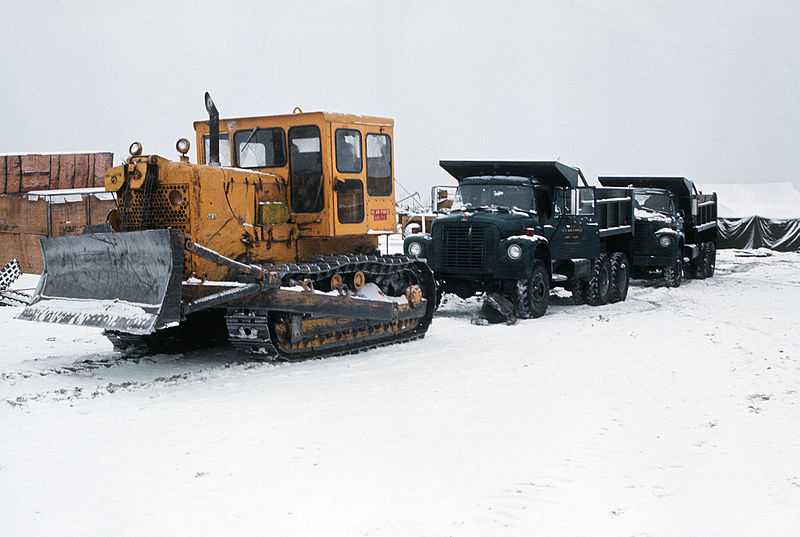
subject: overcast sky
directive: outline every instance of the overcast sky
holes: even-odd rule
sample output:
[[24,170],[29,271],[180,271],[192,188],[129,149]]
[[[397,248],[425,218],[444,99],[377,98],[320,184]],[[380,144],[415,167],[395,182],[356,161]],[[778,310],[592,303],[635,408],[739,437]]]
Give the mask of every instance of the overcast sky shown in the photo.
[[210,91],[223,118],[288,113],[294,108],[385,116],[395,118],[395,171],[399,182],[427,198],[430,185],[453,182],[438,166],[439,159],[557,160],[581,168],[589,179],[606,174],[684,175],[703,183],[800,181],[796,162],[800,147],[800,2],[709,2],[688,1],[416,2],[165,2],[78,1],[18,2],[4,7],[0,31],[0,94],[3,104],[0,153],[111,150],[119,164],[132,140],[141,140],[146,152],[177,159],[174,143],[180,136],[193,140],[192,121],[206,119],[202,93]]

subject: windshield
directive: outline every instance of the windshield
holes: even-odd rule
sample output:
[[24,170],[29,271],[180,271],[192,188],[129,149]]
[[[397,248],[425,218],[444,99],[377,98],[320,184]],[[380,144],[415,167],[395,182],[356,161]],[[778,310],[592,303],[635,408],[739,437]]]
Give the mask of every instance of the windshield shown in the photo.
[[672,208],[669,196],[664,194],[644,193],[635,193],[635,207],[638,209],[642,209],[665,214],[672,214]]
[[463,210],[484,207],[501,207],[509,209],[518,209],[528,212],[535,212],[534,199],[534,190],[530,187],[511,185],[460,185],[457,190],[453,203],[452,210]]

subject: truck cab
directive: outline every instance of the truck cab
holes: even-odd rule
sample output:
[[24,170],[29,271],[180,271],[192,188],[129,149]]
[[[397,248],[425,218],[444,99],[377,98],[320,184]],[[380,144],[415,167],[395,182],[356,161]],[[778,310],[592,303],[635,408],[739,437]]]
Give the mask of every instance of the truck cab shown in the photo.
[[440,165],[459,181],[451,212],[435,219],[429,233],[411,235],[404,240],[404,250],[409,255],[425,258],[436,276],[439,293],[448,292],[466,298],[478,293],[497,293],[513,302],[519,317],[538,317],[546,311],[550,288],[559,285],[573,291],[577,301],[598,304],[624,299],[627,292],[628,271],[625,251],[633,228],[632,191],[625,189],[601,189],[588,186],[579,169],[558,162],[524,161],[441,161]]
[[634,192],[635,200],[635,216],[637,224],[631,259],[634,277],[643,278],[663,277],[665,285],[669,287],[679,287],[681,280],[685,237],[683,229],[684,219],[679,211],[677,196],[665,189],[651,188],[635,188]]

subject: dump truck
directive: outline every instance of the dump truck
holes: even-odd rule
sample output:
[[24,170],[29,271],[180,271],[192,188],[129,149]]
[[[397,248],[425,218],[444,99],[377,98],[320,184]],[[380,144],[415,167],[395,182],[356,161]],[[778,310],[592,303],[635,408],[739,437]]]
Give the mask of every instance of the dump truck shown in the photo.
[[378,236],[395,231],[392,119],[317,112],[220,120],[215,104],[206,93],[207,121],[195,122],[198,164],[188,162],[189,140],[178,140],[179,162],[144,154],[140,142],[132,144],[127,162],[106,172],[105,189],[116,194],[117,208],[109,214],[107,226],[85,230],[84,235],[41,239],[45,270],[30,305],[21,312],[20,319],[101,327],[117,348],[123,351],[179,350],[228,341],[239,351],[269,359],[299,359],[350,352],[423,337],[432,319],[435,302],[435,284],[431,270],[418,258],[378,255]]
[[717,234],[717,193],[705,194],[698,191],[693,181],[684,177],[620,177],[598,177],[599,182],[604,186],[634,188],[636,204],[635,209],[636,229],[631,260],[634,277],[651,278],[663,275],[664,283],[669,287],[680,286],[682,274],[689,278],[700,279],[713,276],[715,270]]
[[533,318],[543,315],[547,308],[551,288],[561,286],[572,292],[575,302],[597,305],[626,300],[629,280],[628,254],[634,233],[633,190],[622,188],[601,188],[588,185],[580,169],[553,161],[440,161],[440,166],[458,181],[458,187],[450,213],[434,219],[430,233],[411,235],[404,240],[404,250],[407,255],[425,259],[434,272],[439,298],[445,291],[466,299],[478,293],[503,297],[513,303],[516,317]]

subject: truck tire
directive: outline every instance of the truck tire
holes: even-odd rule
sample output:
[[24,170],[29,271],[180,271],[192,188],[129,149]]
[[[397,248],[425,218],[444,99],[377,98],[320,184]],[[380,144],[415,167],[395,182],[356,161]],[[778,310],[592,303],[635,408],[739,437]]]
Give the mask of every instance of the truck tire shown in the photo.
[[704,265],[705,277],[709,278],[713,276],[715,271],[716,255],[716,248],[713,242],[704,243],[705,248],[702,255],[704,261]]
[[705,265],[705,243],[701,243],[699,247],[699,255],[687,264],[684,272],[687,278],[696,279],[704,279],[706,274]]
[[612,273],[610,260],[607,253],[604,253],[594,260],[592,267],[587,289],[586,300],[589,305],[596,306],[603,305],[608,303],[611,287],[611,279]]
[[705,279],[706,275],[705,256],[705,249],[704,245],[701,245],[700,250],[700,254],[694,261],[694,279]]
[[671,266],[665,266],[663,269],[664,283],[666,287],[680,287],[682,280],[682,260],[678,257]]
[[531,277],[527,280],[517,280],[516,285],[516,291],[515,304],[517,312],[517,317],[524,319],[541,317],[545,312],[547,308],[549,300],[550,284],[550,279],[543,263],[537,260],[533,265]]
[[623,301],[626,299],[629,287],[630,273],[628,261],[626,255],[622,252],[614,252],[611,256],[610,260],[611,266],[611,281],[609,298],[609,302],[613,303]]

